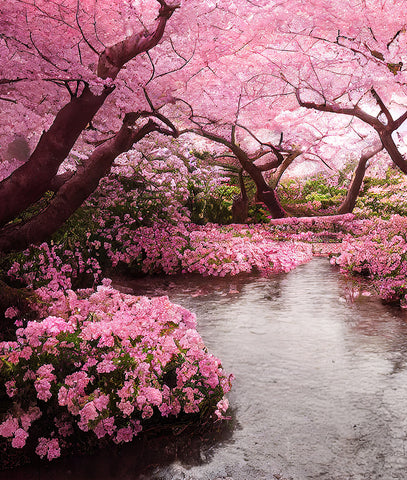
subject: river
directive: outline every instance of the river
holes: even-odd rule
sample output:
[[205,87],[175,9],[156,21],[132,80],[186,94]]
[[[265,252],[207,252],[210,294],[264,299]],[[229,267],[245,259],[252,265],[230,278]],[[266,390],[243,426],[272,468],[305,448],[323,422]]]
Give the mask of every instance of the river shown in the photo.
[[171,438],[157,447],[145,447],[139,456],[129,453],[138,446],[127,447],[120,453],[103,452],[93,457],[62,460],[48,466],[38,466],[0,473],[0,478],[10,480],[90,479],[107,480],[256,480],[295,479],[351,480],[406,479],[407,472],[407,314],[394,307],[385,306],[372,296],[354,295],[352,284],[323,258],[316,258],[291,272],[267,278],[251,275],[228,278],[203,278],[196,275],[145,279],[115,279],[115,285],[129,292],[151,295],[164,294],[197,314],[199,331],[210,351],[220,358],[226,371],[233,372],[236,378],[229,396],[233,417],[230,429],[214,441],[196,440],[171,451]]

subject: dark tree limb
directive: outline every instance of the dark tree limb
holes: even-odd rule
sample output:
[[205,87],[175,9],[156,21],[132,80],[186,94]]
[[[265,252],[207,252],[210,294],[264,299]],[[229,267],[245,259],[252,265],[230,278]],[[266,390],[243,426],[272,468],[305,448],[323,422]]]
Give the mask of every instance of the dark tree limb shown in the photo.
[[368,165],[368,161],[375,155],[380,152],[384,148],[382,144],[373,148],[361,155],[358,165],[355,171],[349,188],[346,197],[341,205],[338,209],[338,214],[352,213],[353,210],[356,204],[356,201],[359,194]]
[[189,130],[199,135],[214,141],[223,145],[230,149],[237,159],[242,167],[250,176],[255,183],[257,192],[256,196],[258,201],[264,203],[270,212],[273,218],[279,218],[286,217],[287,214],[281,205],[275,192],[267,183],[264,178],[262,172],[254,163],[246,152],[232,140],[230,141],[221,136],[208,131],[202,128],[198,128]]
[[149,119],[144,125],[137,129],[133,127],[137,119],[145,115],[135,114],[128,114],[125,118],[121,129],[115,136],[96,148],[84,165],[80,167],[73,176],[62,184],[46,209],[30,219],[26,223],[6,226],[0,232],[0,252],[6,252],[25,249],[29,244],[37,244],[49,238],[83,203],[97,187],[101,178],[109,172],[112,164],[118,155],[129,150],[133,145],[150,133],[155,131],[167,135],[174,136],[174,132]]
[[[9,222],[31,205],[40,199],[49,188],[51,181],[57,173],[59,166],[65,159],[82,132],[102,106],[110,93],[114,90],[114,86],[106,87],[101,95],[95,95],[85,83],[82,93],[78,96],[74,95],[69,102],[57,114],[49,130],[43,133],[37,146],[28,161],[18,168],[7,178],[0,183],[0,227]],[[98,69],[98,75],[103,79],[110,78],[114,79],[125,64],[136,56],[151,49],[161,40],[167,21],[178,6],[168,6],[164,0],[157,0],[161,6],[159,11],[157,28],[150,34],[136,34],[110,47],[106,48],[99,58]]]
[[389,111],[373,88],[371,92],[387,120],[387,125],[383,124],[379,119],[368,114],[361,109],[358,105],[351,107],[342,107],[337,104],[319,104],[312,102],[306,102],[302,100],[298,88],[296,91],[296,97],[300,106],[316,110],[353,116],[358,118],[374,128],[378,134],[383,146],[393,161],[400,169],[403,173],[407,174],[407,162],[397,147],[392,137],[392,133],[400,127],[407,118],[407,111],[394,121]]

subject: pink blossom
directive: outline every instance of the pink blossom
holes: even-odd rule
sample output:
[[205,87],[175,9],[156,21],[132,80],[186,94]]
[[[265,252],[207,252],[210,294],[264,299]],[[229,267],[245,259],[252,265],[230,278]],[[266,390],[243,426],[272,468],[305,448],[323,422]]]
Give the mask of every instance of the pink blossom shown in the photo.
[[9,417],[4,421],[0,424],[0,435],[7,438],[12,437],[15,433],[19,427],[18,421],[17,419],[13,417]]
[[13,448],[22,448],[24,447],[26,443],[26,439],[28,438],[28,434],[24,429],[20,428],[16,430],[12,443]]

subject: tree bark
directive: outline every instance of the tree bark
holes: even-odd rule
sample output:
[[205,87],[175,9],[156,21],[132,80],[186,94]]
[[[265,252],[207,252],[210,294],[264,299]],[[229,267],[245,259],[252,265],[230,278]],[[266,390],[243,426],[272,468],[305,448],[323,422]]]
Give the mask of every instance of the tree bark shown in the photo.
[[112,89],[106,89],[102,95],[96,97],[86,85],[80,96],[72,98],[70,102],[61,109],[55,118],[53,123],[49,130],[43,133],[36,148],[28,160],[0,183],[0,226],[4,225],[42,197],[49,187],[51,181],[56,174],[60,165],[65,159],[82,131],[91,120],[102,105]]
[[379,131],[379,135],[385,149],[394,163],[398,166],[403,173],[407,174],[407,163],[405,159],[398,149],[393,139],[391,133],[393,132],[389,132],[381,133],[381,135]]
[[352,213],[356,203],[356,201],[360,191],[368,164],[369,159],[371,158],[383,149],[383,145],[374,147],[374,149],[362,154],[348,190],[347,195],[345,199],[341,205],[338,210],[338,214],[343,214]]
[[294,160],[297,157],[302,153],[300,152],[295,152],[288,154],[284,160],[279,166],[273,176],[271,180],[270,185],[273,189],[276,189],[284,173]]
[[248,215],[248,210],[249,202],[246,189],[244,182],[242,168],[239,173],[240,194],[236,196],[233,200],[232,209],[232,217],[233,223],[241,224],[246,222]]
[[263,176],[261,169],[257,167],[247,153],[233,141],[230,141],[218,135],[212,133],[200,128],[191,130],[197,134],[204,137],[226,146],[230,149],[237,159],[242,167],[250,176],[256,185],[257,195],[257,200],[265,204],[273,218],[281,218],[289,216],[287,213],[282,207],[273,188],[268,185]]
[[[65,159],[82,132],[102,106],[109,94],[114,90],[113,86],[104,88],[102,95],[94,95],[86,83],[80,96],[72,96],[71,100],[58,112],[50,129],[43,133],[37,146],[28,161],[14,171],[12,175],[0,182],[0,227],[12,220],[28,207],[40,199],[49,188],[51,182],[57,173],[59,167]],[[135,34],[116,44],[105,49],[100,56],[98,62],[98,76],[103,79],[110,78],[114,80],[125,64],[138,55],[149,50],[158,44],[162,37],[167,21],[179,6],[168,6],[164,0],[158,0],[160,7],[156,29],[150,34]]]
[[0,251],[5,253],[15,250],[21,250],[32,244],[38,244],[49,238],[83,203],[97,187],[101,178],[108,173],[116,157],[120,154],[128,150],[136,143],[149,133],[157,131],[171,136],[175,133],[161,127],[150,119],[146,124],[137,130],[130,128],[135,119],[127,120],[131,117],[127,116],[121,129],[115,136],[96,148],[84,166],[79,169],[76,173],[59,188],[55,196],[46,209],[23,224],[9,225],[0,230]]

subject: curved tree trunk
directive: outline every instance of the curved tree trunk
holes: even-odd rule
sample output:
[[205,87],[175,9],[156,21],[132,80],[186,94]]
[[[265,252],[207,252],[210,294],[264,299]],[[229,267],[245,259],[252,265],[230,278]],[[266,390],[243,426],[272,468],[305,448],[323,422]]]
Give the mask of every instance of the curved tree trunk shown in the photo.
[[256,186],[257,194],[256,194],[258,201],[263,202],[270,212],[273,218],[281,218],[289,216],[287,213],[282,207],[273,188],[268,185],[263,176],[262,169],[254,164],[254,162],[244,150],[234,141],[230,141],[220,136],[200,128],[185,131],[188,132],[193,131],[194,133],[224,145],[231,150],[239,162],[242,168],[250,175]]
[[383,149],[383,145],[380,145],[365,153],[361,157],[358,164],[353,177],[345,199],[341,205],[338,210],[338,214],[342,214],[351,213],[355,206],[357,198],[359,194],[368,164],[369,159]]
[[284,218],[288,216],[287,212],[283,208],[281,205],[275,192],[272,188],[269,187],[265,190],[257,192],[257,199],[263,203],[267,207],[271,214],[273,219]]
[[[49,130],[43,133],[34,151],[27,162],[18,168],[7,178],[0,182],[0,227],[12,220],[28,207],[40,199],[49,188],[52,180],[57,173],[59,167],[65,159],[82,132],[102,106],[109,94],[114,90],[114,86],[105,87],[101,95],[96,95],[92,93],[88,85],[84,82],[84,88],[79,96],[71,91],[67,80],[67,87],[71,95],[71,100],[57,114],[52,125]],[[121,41],[105,49],[99,57],[97,71],[100,78],[114,80],[125,64],[138,55],[149,50],[158,44],[162,37],[167,22],[179,5],[168,6],[164,0],[157,0],[160,5],[156,28],[149,35],[144,32],[133,34]]]
[[263,202],[270,212],[273,218],[279,218],[286,217],[287,213],[282,207],[273,188],[268,185],[263,176],[262,172],[250,159],[246,153],[241,148],[236,145],[232,144],[231,149],[240,163],[244,170],[248,173],[255,183],[257,191],[257,197],[258,201]]
[[52,125],[41,137],[37,146],[27,162],[22,165],[0,183],[0,226],[5,224],[41,198],[48,188],[60,165],[64,161],[80,134],[100,108],[112,89],[106,89],[102,95],[96,97],[86,85],[80,96],[72,98],[70,102],[64,106],[56,116]]
[[236,196],[233,200],[232,209],[232,217],[233,223],[241,224],[246,222],[248,215],[248,209],[249,203],[246,188],[244,183],[243,174],[242,168],[239,173],[240,194]]
[[135,121],[129,122],[125,121],[120,131],[112,138],[96,148],[84,166],[82,167],[62,185],[58,189],[56,194],[47,208],[23,224],[9,225],[0,230],[0,252],[7,252],[15,250],[22,250],[32,243],[37,244],[47,239],[76,211],[98,186],[100,179],[108,173],[116,157],[120,154],[130,149],[132,145],[140,140],[149,133],[157,131],[171,136],[175,133],[162,128],[150,119],[144,126],[137,130],[130,127]]

